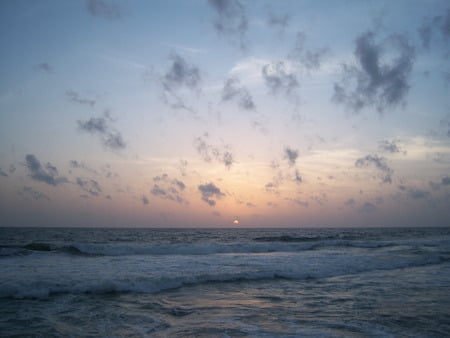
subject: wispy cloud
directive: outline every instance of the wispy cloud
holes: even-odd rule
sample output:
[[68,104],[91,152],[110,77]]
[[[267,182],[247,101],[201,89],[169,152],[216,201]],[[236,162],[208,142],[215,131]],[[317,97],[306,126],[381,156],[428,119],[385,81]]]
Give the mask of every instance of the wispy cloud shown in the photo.
[[183,197],[182,192],[186,189],[185,183],[177,179],[171,179],[167,174],[163,174],[159,176],[155,176],[153,179],[154,184],[151,190],[151,194],[157,197],[165,199],[181,204],[188,204],[188,201]]
[[314,49],[308,49],[305,47],[306,41],[306,33],[299,31],[301,32],[297,32],[294,45],[290,52],[288,54],[288,59],[299,64],[309,71],[318,70],[321,66],[323,61],[330,53],[329,49],[325,47]]
[[359,168],[364,168],[369,166],[373,166],[380,172],[379,176],[383,183],[387,183],[392,184],[392,179],[391,175],[393,174],[393,170],[388,166],[386,159],[375,154],[376,155],[367,155],[364,157],[357,159],[354,165]]
[[384,140],[379,142],[379,149],[385,152],[393,154],[397,153],[401,153],[406,154],[406,151],[402,150],[400,146],[398,145],[398,141],[392,140],[393,141],[385,140]]
[[182,56],[176,53],[172,53],[169,57],[170,65],[169,69],[159,79],[163,91],[161,97],[164,103],[173,109],[179,109],[186,110],[196,116],[196,110],[187,103],[185,98],[180,94],[180,89],[186,89],[192,92],[200,90],[200,85],[202,81],[202,77],[200,69],[196,66],[187,62]]
[[116,20],[120,19],[123,15],[121,9],[114,3],[110,0],[109,1],[103,0],[86,0],[86,7],[89,14],[95,17],[103,18],[109,20]]
[[229,170],[234,162],[234,157],[232,153],[229,149],[230,145],[217,146],[211,145],[209,139],[209,134],[205,133],[202,137],[197,137],[194,141],[194,146],[197,151],[205,162],[211,162],[213,159],[222,163],[223,163]]
[[21,191],[18,192],[19,195],[26,197],[30,197],[34,199],[35,200],[41,200],[50,201],[50,198],[46,195],[28,186],[24,186]]
[[53,67],[47,62],[41,62],[33,67],[34,69],[34,70],[48,74],[53,74],[54,72]]
[[295,90],[299,87],[299,83],[295,74],[292,69],[289,68],[285,61],[278,61],[278,62],[267,64],[262,67],[262,76],[264,80],[266,85],[270,90],[272,94],[277,94],[281,92],[285,93],[287,95],[293,94]]
[[237,101],[238,106],[245,110],[255,110],[256,106],[250,93],[247,88],[241,85],[239,78],[235,77],[230,77],[232,78],[227,79],[222,90],[222,101],[233,101],[231,100]]
[[73,90],[67,90],[66,93],[67,98],[72,102],[84,105],[88,105],[92,107],[96,104],[96,100],[95,99],[87,98],[82,96],[77,92]]
[[243,50],[248,50],[248,40],[246,35],[248,28],[248,20],[243,5],[237,0],[209,0],[208,2],[215,12],[217,16],[214,22],[214,27],[219,34],[225,36],[231,43],[239,46]]
[[78,121],[78,130],[99,136],[101,140],[103,145],[108,149],[117,151],[126,148],[126,143],[123,138],[119,131],[116,130],[111,127],[110,124],[112,120],[108,113],[103,116],[97,118],[93,117],[88,120],[84,121]]
[[49,163],[49,162],[43,166],[40,162],[36,157],[37,156],[28,153],[25,157],[25,161],[26,161],[25,165],[27,168],[32,179],[38,181],[43,182],[49,185],[56,186],[63,183],[67,183],[69,181],[64,177],[59,176],[57,168]]
[[93,196],[99,196],[102,192],[100,185],[96,180],[83,178],[77,177],[76,180],[76,184],[79,186],[86,192]]

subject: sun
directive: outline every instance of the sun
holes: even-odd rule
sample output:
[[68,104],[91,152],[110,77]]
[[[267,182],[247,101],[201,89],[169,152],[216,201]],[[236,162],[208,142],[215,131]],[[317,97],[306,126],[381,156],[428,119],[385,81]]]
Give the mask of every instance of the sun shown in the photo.
[[234,217],[233,224],[238,225],[239,223],[239,219],[236,217],[235,219]]

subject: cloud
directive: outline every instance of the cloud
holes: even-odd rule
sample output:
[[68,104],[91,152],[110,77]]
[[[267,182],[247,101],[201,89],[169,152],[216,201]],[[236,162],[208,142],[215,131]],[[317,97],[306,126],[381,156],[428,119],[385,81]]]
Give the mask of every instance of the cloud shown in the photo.
[[141,199],[141,200],[143,204],[143,205],[147,205],[149,204],[149,200],[148,199],[144,194]]
[[399,147],[398,142],[394,140],[392,141],[386,140],[384,140],[379,142],[379,149],[385,152],[393,154],[396,153],[401,153],[406,154],[406,151],[404,151]]
[[198,87],[201,81],[201,76],[199,68],[193,65],[188,64],[179,54],[173,53],[168,57],[172,62],[170,68],[164,76],[163,80],[166,85],[172,88],[178,87],[183,85],[189,88],[193,88]]
[[0,168],[0,176],[6,177],[10,176]]
[[90,14],[95,17],[98,17],[110,20],[116,20],[122,18],[122,12],[120,8],[115,4],[110,1],[102,0],[87,0],[86,3],[87,9]]
[[270,90],[272,94],[277,94],[281,92],[285,93],[287,95],[291,95],[299,86],[299,84],[296,76],[289,68],[285,61],[277,61],[279,62],[267,64],[262,67],[262,75],[266,85]]
[[440,33],[444,41],[450,37],[450,8],[448,8],[445,14],[435,16],[431,18],[424,19],[422,24],[418,30],[419,35],[422,41],[422,46],[427,49],[429,49],[434,36],[436,29]]
[[432,196],[430,192],[425,190],[413,187],[408,187],[404,185],[400,185],[399,184],[398,189],[406,194],[408,198],[412,199],[413,200],[423,200],[421,199],[427,200],[431,202],[432,200]]
[[352,208],[355,206],[356,202],[354,198],[351,198],[347,199],[344,203],[344,205]]
[[297,184],[303,183],[302,182],[302,177],[300,175],[298,170],[296,170],[295,173],[295,179],[294,179]]
[[280,14],[276,14],[271,11],[268,12],[267,23],[268,25],[278,30],[279,34],[283,34],[286,29],[289,25],[291,17],[289,13]]
[[237,0],[209,0],[208,2],[215,12],[216,12],[217,16],[214,22],[214,27],[219,34],[227,37],[232,44],[236,44],[243,50],[247,50],[248,46],[248,43],[246,35],[248,28],[248,20],[243,5]]
[[298,151],[293,149],[289,147],[286,147],[284,150],[285,158],[287,159],[290,166],[294,166],[298,157]]
[[210,162],[214,159],[222,163],[228,168],[229,170],[234,162],[233,154],[229,151],[229,145],[225,145],[220,148],[207,143],[209,140],[209,134],[205,133],[202,137],[197,137],[194,141],[194,146],[197,151],[201,156],[205,162]]
[[44,166],[42,166],[39,160],[35,156],[31,154],[27,154],[25,157],[26,162],[25,165],[28,169],[30,176],[33,180],[39,181],[54,186],[65,183],[69,181],[64,177],[59,176],[58,172],[56,167],[48,163]]
[[22,190],[20,192],[19,190],[19,195],[27,197],[31,197],[35,200],[43,200],[50,201],[50,198],[44,194],[28,186],[24,186]]
[[212,183],[207,183],[209,184],[200,185],[198,186],[199,192],[200,190],[202,196],[202,200],[206,202],[207,204],[211,206],[215,206],[216,205],[216,201],[212,198],[220,199],[221,197],[225,196],[217,186],[216,186]]
[[41,62],[33,67],[34,69],[34,70],[42,72],[49,74],[55,73],[54,72],[52,67],[49,63],[45,62]]
[[305,49],[306,36],[304,32],[297,32],[295,41],[294,46],[288,54],[289,59],[300,64],[308,70],[318,70],[326,56],[330,53],[329,49],[324,47],[316,49]]
[[111,118],[106,113],[104,117],[95,118],[91,118],[85,121],[77,121],[79,130],[92,134],[99,136],[101,140],[103,145],[107,148],[111,150],[121,150],[126,147],[126,143],[123,139],[122,135],[116,130],[110,127]]
[[[394,108],[401,103],[404,103],[405,99],[410,87],[409,83],[409,79],[413,66],[415,54],[414,48],[410,45],[405,37],[398,35],[392,35],[385,42],[377,43],[375,33],[368,31],[359,36],[355,42],[355,64],[343,64],[343,78],[341,82],[334,84],[334,92],[333,101],[346,104],[351,109],[357,112],[364,108],[374,106],[381,113],[390,108]],[[392,52],[396,52],[394,57]]]
[[102,191],[102,190],[99,184],[96,180],[90,179],[83,179],[77,176],[76,180],[76,184],[80,186],[83,190],[93,196],[99,196]]
[[155,182],[153,187],[150,192],[154,196],[172,201],[181,204],[188,204],[188,202],[183,198],[182,193],[186,188],[185,183],[177,179],[170,179],[167,174],[163,174],[160,176],[156,176],[152,179]]
[[255,104],[251,95],[245,86],[241,86],[240,81],[237,77],[233,77],[226,80],[224,86],[222,90],[222,101],[227,101],[236,100],[239,107],[245,110],[255,110],[256,108]]
[[160,77],[160,82],[162,86],[163,92],[161,97],[164,103],[174,109],[184,109],[194,114],[196,114],[195,110],[186,103],[186,99],[179,93],[179,88],[185,88],[191,91],[199,90],[202,78],[200,69],[196,66],[188,63],[183,57],[176,53],[173,53],[169,56],[170,66],[166,73]]
[[441,184],[444,186],[450,186],[450,177],[448,176],[444,177],[443,177],[441,181]]
[[363,168],[372,165],[381,172],[379,176],[383,183],[387,183],[391,184],[392,180],[391,175],[393,174],[393,170],[389,167],[384,157],[380,157],[377,155],[367,155],[363,157],[356,160],[355,166],[359,168]]
[[77,169],[81,169],[86,171],[97,175],[98,173],[97,171],[89,167],[82,162],[80,162],[76,160],[70,160],[69,162],[69,166],[72,168]]
[[92,108],[96,103],[97,102],[93,99],[85,98],[81,96],[78,92],[71,90],[67,90],[66,93],[67,98],[68,96],[69,101],[80,104],[87,105],[91,106]]
[[434,189],[432,190],[438,190],[444,187],[450,187],[450,177],[448,176],[446,176],[442,178],[440,182],[436,183],[434,182],[430,182],[430,186]]

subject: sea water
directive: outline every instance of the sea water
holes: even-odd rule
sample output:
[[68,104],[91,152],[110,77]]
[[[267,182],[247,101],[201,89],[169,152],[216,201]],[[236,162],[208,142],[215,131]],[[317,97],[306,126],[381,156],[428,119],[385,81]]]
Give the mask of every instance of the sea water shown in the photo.
[[149,337],[349,337],[382,336],[441,337],[450,335],[450,228],[316,229],[136,229],[0,228],[0,336]]

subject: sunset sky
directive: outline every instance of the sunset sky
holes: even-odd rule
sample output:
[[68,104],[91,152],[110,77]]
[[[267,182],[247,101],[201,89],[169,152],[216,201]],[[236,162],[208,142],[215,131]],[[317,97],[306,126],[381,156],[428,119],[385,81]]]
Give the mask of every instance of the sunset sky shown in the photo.
[[233,222],[237,217],[240,227],[391,226],[450,226],[450,6],[447,0],[345,1],[262,1],[204,0],[118,1],[4,0],[0,4],[0,226],[46,226],[201,227],[236,226]]

